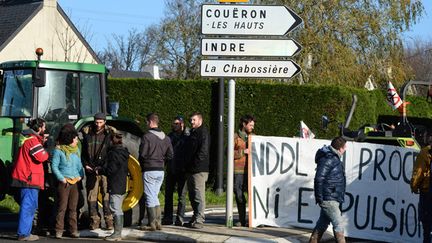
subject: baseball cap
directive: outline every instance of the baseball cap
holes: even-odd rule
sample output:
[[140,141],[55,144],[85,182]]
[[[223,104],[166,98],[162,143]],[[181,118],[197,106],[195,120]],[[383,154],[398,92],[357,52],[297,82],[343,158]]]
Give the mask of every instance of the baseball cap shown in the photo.
[[178,115],[173,119],[176,120],[180,120],[178,121],[184,122],[184,117],[182,115]]

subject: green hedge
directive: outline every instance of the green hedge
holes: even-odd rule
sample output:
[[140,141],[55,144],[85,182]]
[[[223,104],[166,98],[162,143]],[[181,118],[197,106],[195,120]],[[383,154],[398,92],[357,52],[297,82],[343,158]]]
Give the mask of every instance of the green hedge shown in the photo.
[[[289,85],[282,83],[265,83],[238,81],[236,85],[236,96],[235,100],[236,108],[236,126],[241,115],[248,113],[255,115],[257,119],[255,128],[257,134],[272,136],[299,136],[299,123],[301,119],[311,128],[318,138],[330,138],[338,134],[337,123],[344,122],[352,101],[352,94],[357,94],[358,98],[357,107],[350,125],[350,129],[356,129],[363,125],[376,123],[378,115],[399,115],[398,111],[392,111],[385,99],[385,91],[381,90],[369,91],[362,89],[335,86]],[[108,94],[111,101],[120,101],[119,115],[136,119],[145,129],[145,115],[150,112],[157,112],[161,118],[161,127],[165,132],[169,132],[171,119],[178,114],[183,114],[187,118],[193,111],[200,111],[204,116],[205,124],[210,128],[213,135],[216,131],[215,125],[218,120],[217,113],[218,82],[206,80],[200,81],[157,80],[138,79],[109,79]],[[431,103],[426,102],[425,97],[409,97],[408,100],[413,104],[408,107],[409,115],[420,117],[432,117]],[[321,117],[323,113],[336,122],[331,123],[327,131],[321,130]],[[224,123],[226,127],[226,118],[228,101],[227,82],[225,82],[225,117]]]

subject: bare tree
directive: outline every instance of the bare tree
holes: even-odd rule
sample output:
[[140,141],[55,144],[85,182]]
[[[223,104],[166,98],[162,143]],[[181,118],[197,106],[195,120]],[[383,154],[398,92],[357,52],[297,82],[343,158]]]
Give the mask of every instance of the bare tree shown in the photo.
[[174,78],[189,79],[194,79],[199,77],[199,65],[200,57],[199,53],[200,43],[200,9],[201,1],[195,0],[166,0],[166,11],[165,16],[158,27],[158,30],[154,29],[146,34],[152,36],[152,40],[156,39],[155,55],[155,59],[161,66],[163,72],[170,77]]
[[107,66],[112,69],[127,70],[137,70],[139,65],[140,55],[140,49],[142,41],[142,34],[135,29],[131,29],[133,30],[129,30],[127,37],[115,34],[112,35],[114,42],[108,41],[108,45],[103,51],[99,53],[99,57],[103,63]]
[[421,80],[432,80],[432,40],[427,41],[419,38],[415,38],[412,42],[407,43],[405,50],[405,60],[406,62],[412,70],[412,79]]
[[[64,60],[62,61],[69,62],[84,62],[87,57],[88,53],[86,48],[84,45],[80,45],[81,43],[80,38],[79,40],[78,34],[82,35],[85,40],[89,41],[93,38],[89,27],[86,25],[80,27],[81,30],[80,33],[75,33],[71,26],[60,23],[56,23],[54,29],[61,48],[64,54]],[[53,42],[53,47],[55,46]]]
[[149,27],[148,27],[142,35],[141,42],[140,40],[139,47],[140,50],[139,55],[139,71],[143,71],[146,66],[156,64],[157,54],[158,56],[157,49],[157,42],[159,38],[159,28],[157,25],[153,25]]

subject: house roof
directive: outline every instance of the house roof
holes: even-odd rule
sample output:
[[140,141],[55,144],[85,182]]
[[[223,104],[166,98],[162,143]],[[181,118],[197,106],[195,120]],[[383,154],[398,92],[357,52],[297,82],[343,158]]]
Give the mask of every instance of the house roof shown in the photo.
[[[42,9],[43,5],[43,0],[0,0],[0,51],[8,44],[37,13]],[[72,22],[60,6],[61,5],[57,4],[57,10],[76,34],[85,47],[87,48],[95,60],[100,64],[101,62],[97,55]]]
[[36,14],[43,6],[43,2],[40,0],[35,1],[27,0],[0,0],[0,52],[20,31]]
[[109,73],[112,78],[148,78],[153,79],[153,76],[148,72],[130,71],[126,71],[122,70],[112,69]]

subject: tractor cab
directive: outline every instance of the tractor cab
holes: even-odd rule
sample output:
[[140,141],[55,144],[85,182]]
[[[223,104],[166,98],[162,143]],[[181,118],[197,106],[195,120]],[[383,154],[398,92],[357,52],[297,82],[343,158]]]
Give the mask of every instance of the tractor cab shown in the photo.
[[107,112],[106,107],[105,81],[107,70],[104,65],[32,60],[34,61],[13,61],[0,63],[1,76],[0,83],[0,140],[3,145],[8,144],[8,146],[0,148],[0,159],[5,163],[11,163],[13,155],[18,149],[21,131],[25,129],[27,121],[32,118],[42,118],[46,121],[47,131],[49,135],[48,147],[54,147],[55,139],[61,126],[67,123],[75,123],[85,117],[89,117],[98,112]]

